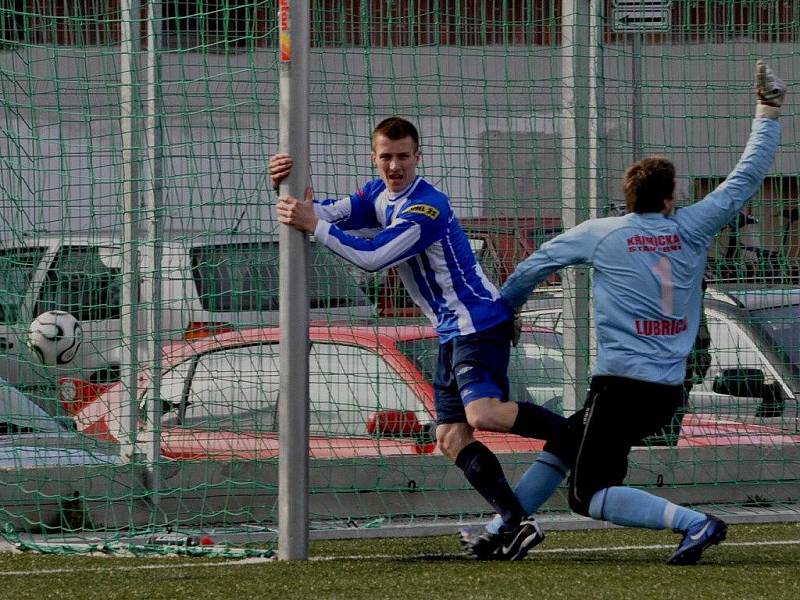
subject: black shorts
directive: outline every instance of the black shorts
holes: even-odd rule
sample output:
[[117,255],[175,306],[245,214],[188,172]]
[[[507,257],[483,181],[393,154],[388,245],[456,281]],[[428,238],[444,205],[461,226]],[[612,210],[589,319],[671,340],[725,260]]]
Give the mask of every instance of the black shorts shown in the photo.
[[665,385],[612,376],[593,377],[584,407],[569,418],[568,433],[547,443],[544,450],[554,453],[571,468],[570,483],[570,506],[577,513],[587,515],[590,501],[595,493],[607,487],[622,485],[628,471],[628,457],[631,447],[647,436],[659,432],[683,405],[685,392],[682,385]]

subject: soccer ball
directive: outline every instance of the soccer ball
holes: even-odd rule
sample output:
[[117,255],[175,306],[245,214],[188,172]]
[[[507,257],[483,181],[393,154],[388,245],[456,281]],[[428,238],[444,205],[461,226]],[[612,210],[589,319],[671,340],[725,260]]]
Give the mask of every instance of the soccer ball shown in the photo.
[[68,312],[53,310],[39,315],[31,324],[27,342],[28,346],[38,357],[41,362],[47,365],[65,365],[74,359],[81,344],[83,334],[80,322]]

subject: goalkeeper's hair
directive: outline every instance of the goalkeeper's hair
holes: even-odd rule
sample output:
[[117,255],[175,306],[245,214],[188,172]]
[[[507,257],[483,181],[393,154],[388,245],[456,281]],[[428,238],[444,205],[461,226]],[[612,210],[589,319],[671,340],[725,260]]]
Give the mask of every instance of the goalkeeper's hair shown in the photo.
[[389,139],[394,141],[410,137],[413,139],[415,146],[415,151],[419,149],[419,134],[416,127],[409,121],[400,117],[394,116],[382,120],[375,128],[372,135],[373,147],[375,138],[379,135],[382,135]]
[[665,200],[672,198],[675,187],[675,168],[672,162],[663,156],[652,156],[638,161],[627,169],[624,179],[623,188],[628,212],[643,213],[662,212]]

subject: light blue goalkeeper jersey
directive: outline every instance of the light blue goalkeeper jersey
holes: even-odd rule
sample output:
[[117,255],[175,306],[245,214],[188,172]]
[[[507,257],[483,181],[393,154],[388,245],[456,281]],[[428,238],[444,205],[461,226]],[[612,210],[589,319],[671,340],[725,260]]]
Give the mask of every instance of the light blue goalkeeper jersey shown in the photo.
[[613,375],[666,384],[680,384],[685,378],[687,357],[692,347],[699,325],[702,297],[701,283],[709,247],[715,235],[756,193],[773,159],[778,146],[780,129],[777,120],[755,119],[747,146],[735,169],[720,186],[702,200],[666,216],[660,213],[628,214],[624,216],[588,220],[550,240],[519,265],[500,291],[511,307],[521,306],[532,290],[549,275],[567,265],[587,264],[593,267],[593,300],[598,356],[592,375]]
[[442,343],[457,336],[483,331],[511,318],[511,312],[494,285],[487,279],[475,258],[468,240],[452,210],[447,196],[422,178],[418,177],[404,191],[393,194],[387,190],[382,180],[373,180],[348,198],[315,202],[315,212],[320,219],[314,233],[317,240],[356,266],[372,272],[396,266],[400,277],[412,298],[434,325]]

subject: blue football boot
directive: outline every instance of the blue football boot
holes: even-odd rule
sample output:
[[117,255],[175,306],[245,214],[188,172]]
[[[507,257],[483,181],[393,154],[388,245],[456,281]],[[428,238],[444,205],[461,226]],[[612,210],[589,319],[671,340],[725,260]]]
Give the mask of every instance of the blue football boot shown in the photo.
[[725,540],[727,533],[727,526],[725,522],[714,516],[708,515],[705,520],[690,528],[684,533],[683,538],[675,552],[667,559],[667,564],[678,565],[689,565],[696,564],[700,558],[704,550]]

